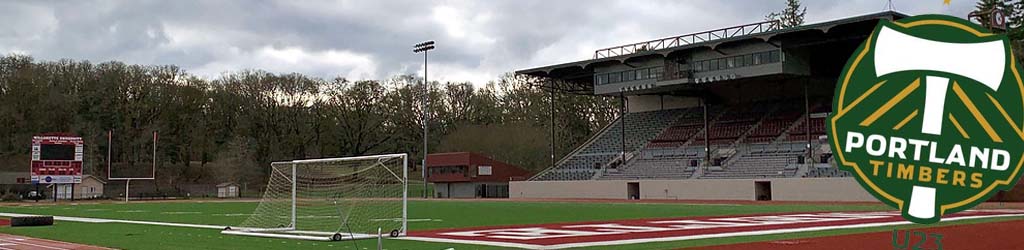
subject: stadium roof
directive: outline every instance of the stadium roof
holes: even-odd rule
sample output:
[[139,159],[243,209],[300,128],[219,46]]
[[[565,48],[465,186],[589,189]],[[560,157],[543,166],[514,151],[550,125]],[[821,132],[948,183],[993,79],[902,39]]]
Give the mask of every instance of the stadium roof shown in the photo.
[[[826,35],[835,27],[869,21],[901,19],[909,15],[893,11],[875,13],[798,26],[789,28],[779,28],[775,22],[762,22],[654,40],[597,50],[593,59],[519,70],[514,73],[518,74],[551,79],[557,81],[546,81],[539,83],[541,87],[569,93],[582,94],[593,94],[593,75],[595,66],[611,64],[621,64],[636,58],[656,56],[666,57],[674,53],[697,49],[714,49],[720,45],[743,41],[758,40],[766,42],[772,42],[774,38],[784,35],[808,32],[819,32]],[[706,37],[711,39],[702,39],[698,37]]]

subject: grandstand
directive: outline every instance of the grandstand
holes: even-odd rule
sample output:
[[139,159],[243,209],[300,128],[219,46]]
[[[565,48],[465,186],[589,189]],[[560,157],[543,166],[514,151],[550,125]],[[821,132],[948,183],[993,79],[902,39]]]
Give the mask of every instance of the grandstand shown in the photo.
[[870,33],[879,20],[895,20],[906,16],[895,11],[871,14],[783,29],[777,22],[761,22],[597,50],[593,59],[522,70],[516,73],[533,77],[537,86],[556,92],[616,97],[625,100],[626,112],[582,145],[529,181],[538,181],[733,179],[823,178],[850,177],[850,173],[837,169],[825,140],[825,120],[830,111],[835,82],[847,58]]

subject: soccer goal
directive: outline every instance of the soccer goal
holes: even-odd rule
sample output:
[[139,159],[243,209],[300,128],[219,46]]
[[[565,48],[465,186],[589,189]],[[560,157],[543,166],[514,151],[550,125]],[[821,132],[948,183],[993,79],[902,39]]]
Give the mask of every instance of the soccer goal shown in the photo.
[[407,154],[380,155],[339,158],[298,160],[272,163],[268,183],[259,204],[253,214],[238,226],[226,228],[222,234],[283,238],[312,240],[335,241],[354,239],[375,238],[381,233],[393,237],[404,236],[407,228]]

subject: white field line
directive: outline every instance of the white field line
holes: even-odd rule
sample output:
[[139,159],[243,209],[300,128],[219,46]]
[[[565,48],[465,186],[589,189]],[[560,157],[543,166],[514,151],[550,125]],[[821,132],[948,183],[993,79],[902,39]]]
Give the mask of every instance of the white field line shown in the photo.
[[119,210],[114,212],[123,213],[141,213],[148,212],[145,210]]
[[239,216],[250,216],[254,214],[242,213],[232,213],[230,214],[211,214],[214,216],[226,216],[230,217]]
[[197,214],[202,214],[202,212],[195,212],[181,211],[179,212],[161,212],[161,214],[176,215],[180,215]]
[[[748,236],[756,236],[788,233],[845,229],[875,227],[912,224],[912,222],[906,221],[897,221],[895,222],[884,222],[860,224],[835,226],[825,226],[798,228],[764,230],[709,234],[682,236],[638,239],[573,243],[560,244],[554,245],[540,245],[517,243],[477,240],[464,240],[426,237],[410,237],[398,238],[404,240],[409,240],[448,243],[487,245],[503,247],[511,247],[533,249],[558,249],[582,247],[618,245],[659,242],[705,239],[729,237]],[[974,219],[1008,217],[1017,217],[1024,216],[1024,214],[1003,214],[1001,215],[986,215],[958,217],[941,220],[944,221],[953,221]]]
[[[53,216],[55,220],[92,223],[122,223],[129,224],[152,225],[163,226],[184,227],[191,228],[214,229],[220,230],[225,228],[228,226],[216,225],[194,224],[176,223],[162,222],[140,221],[113,219],[81,218],[83,217]],[[5,217],[28,216],[39,216],[41,215],[29,214],[5,213],[0,213],[0,216]]]
[[485,245],[502,247],[506,247],[526,249],[545,249],[545,245],[536,245],[532,244],[516,243],[493,241],[471,240],[447,239],[442,238],[420,237],[411,236],[407,237],[397,238],[403,240],[422,241],[426,242],[447,243],[461,244],[480,245]]

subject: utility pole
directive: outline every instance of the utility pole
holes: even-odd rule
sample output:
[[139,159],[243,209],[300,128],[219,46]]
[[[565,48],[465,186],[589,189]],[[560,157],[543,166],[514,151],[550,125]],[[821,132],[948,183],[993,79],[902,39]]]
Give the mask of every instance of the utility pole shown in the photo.
[[428,189],[426,169],[427,163],[428,145],[429,99],[429,84],[427,71],[428,67],[427,68],[428,51],[434,49],[434,41],[430,40],[425,42],[414,45],[414,53],[418,53],[423,52],[424,58],[424,68],[423,91],[423,100],[421,104],[423,113],[422,119],[423,127],[423,155],[421,171],[423,182],[423,198],[428,198],[427,191]]

